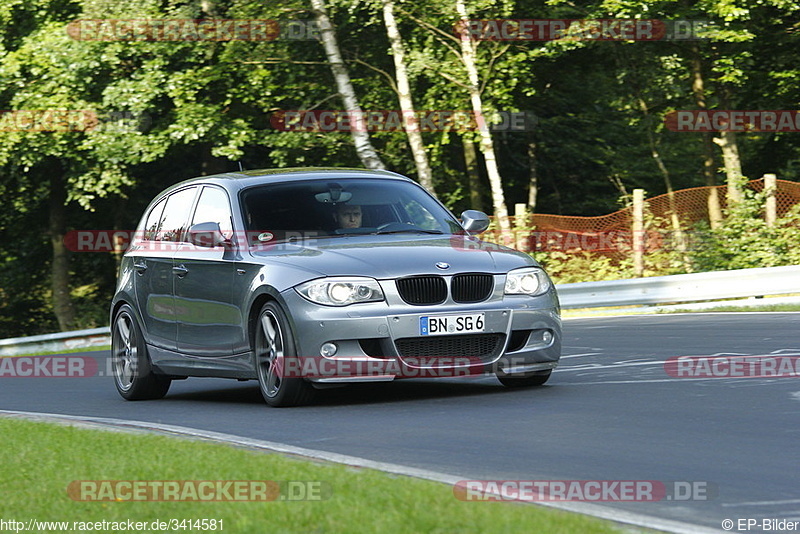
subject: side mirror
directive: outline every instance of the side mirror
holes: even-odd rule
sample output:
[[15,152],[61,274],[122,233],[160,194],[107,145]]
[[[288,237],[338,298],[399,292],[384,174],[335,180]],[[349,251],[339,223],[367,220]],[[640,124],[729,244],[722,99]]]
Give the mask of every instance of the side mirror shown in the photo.
[[227,245],[229,242],[222,233],[219,223],[215,222],[203,222],[191,226],[187,233],[187,240],[192,244],[197,246],[210,248]]
[[461,225],[469,233],[474,234],[484,232],[488,227],[490,222],[488,217],[485,213],[475,210],[467,210],[461,213]]

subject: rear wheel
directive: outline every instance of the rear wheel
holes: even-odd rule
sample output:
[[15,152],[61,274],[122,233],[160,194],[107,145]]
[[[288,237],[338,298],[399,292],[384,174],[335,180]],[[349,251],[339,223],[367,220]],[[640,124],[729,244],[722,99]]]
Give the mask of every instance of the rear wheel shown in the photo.
[[550,376],[553,370],[545,370],[523,375],[497,375],[497,377],[502,384],[507,387],[529,387],[540,386],[546,383]]
[[163,398],[169,389],[171,383],[171,379],[153,373],[145,341],[131,307],[126,304],[119,309],[112,325],[112,345],[111,349],[112,367],[116,387],[120,395],[127,400],[146,400]]
[[293,361],[297,356],[294,341],[286,315],[275,302],[267,302],[262,308],[259,314],[254,343],[257,376],[262,395],[268,405],[276,407],[296,406],[308,403],[312,400],[314,393],[313,387],[301,377],[287,376],[287,361]]

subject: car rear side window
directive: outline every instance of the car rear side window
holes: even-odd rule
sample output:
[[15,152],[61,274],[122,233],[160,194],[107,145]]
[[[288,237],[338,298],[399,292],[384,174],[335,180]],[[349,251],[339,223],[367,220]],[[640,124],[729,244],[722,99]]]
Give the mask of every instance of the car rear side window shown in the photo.
[[197,187],[191,187],[174,193],[167,198],[167,201],[159,230],[155,234],[154,240],[161,241],[181,241],[187,227],[187,223],[197,190]]
[[226,193],[220,188],[205,186],[201,194],[191,224],[210,222],[218,223],[224,237],[230,239],[233,235],[232,216],[229,202]]
[[163,215],[164,207],[166,203],[166,199],[163,199],[158,202],[150,212],[144,225],[143,232],[143,239],[150,241],[155,240],[155,237],[163,226]]

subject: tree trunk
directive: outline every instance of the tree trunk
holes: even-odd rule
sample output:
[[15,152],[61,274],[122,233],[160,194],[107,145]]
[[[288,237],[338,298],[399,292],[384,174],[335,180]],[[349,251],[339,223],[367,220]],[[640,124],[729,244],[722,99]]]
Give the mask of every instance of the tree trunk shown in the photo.
[[[483,155],[492,195],[494,214],[505,240],[505,236],[510,236],[511,231],[503,189],[502,181],[497,164],[492,135],[487,123],[480,92],[479,78],[476,63],[475,44],[465,32],[460,38],[461,52],[461,58],[468,75],[468,88],[473,111],[477,122],[480,135],[480,148]],[[455,0],[456,9],[462,22],[466,25],[469,20],[465,5],[464,0]]]
[[643,189],[633,189],[632,218],[632,244],[634,276],[639,277],[644,277],[644,256],[646,243],[644,232],[644,210],[645,202]]
[[64,237],[66,230],[66,204],[67,196],[66,185],[60,168],[55,168],[50,171],[49,233],[53,255],[51,267],[51,284],[53,309],[61,331],[68,331],[76,329],[76,316],[70,293],[70,263],[69,252],[64,245]]
[[[741,201],[743,197],[744,179],[741,168],[741,161],[738,149],[737,137],[734,131],[722,131],[719,137],[713,138],[713,142],[719,146],[722,152],[727,185],[727,199],[729,208],[734,204]],[[723,109],[729,109],[729,97],[727,89],[723,87],[721,102]]]
[[480,176],[478,169],[478,161],[477,154],[473,142],[463,137],[461,138],[465,162],[465,168],[468,179],[468,183],[470,194],[470,207],[475,210],[485,211],[483,199],[483,189]]
[[535,213],[538,194],[538,172],[536,154],[536,150],[537,146],[535,140],[531,139],[528,144],[527,151],[529,163],[528,201],[527,203],[530,213]]
[[352,113],[351,128],[351,133],[356,152],[365,167],[371,169],[386,169],[371,142],[363,122],[363,112],[356,96],[346,67],[342,59],[332,24],[328,16],[324,0],[311,0],[316,21],[319,27],[321,38],[330,67],[347,112]]
[[419,126],[412,98],[405,58],[405,48],[394,15],[394,0],[383,0],[383,11],[386,30],[392,49],[395,68],[399,102],[403,118],[403,126],[407,136],[417,170],[419,184],[434,193],[432,173]]
[[723,131],[720,136],[713,139],[713,142],[719,146],[722,152],[725,171],[727,178],[727,195],[729,208],[733,204],[741,201],[743,197],[743,185],[744,179],[741,169],[741,162],[739,154],[737,141],[735,132],[730,131]]
[[[709,188],[707,201],[709,223],[712,229],[719,227],[722,220],[722,214],[716,182],[716,173],[714,152],[712,136],[709,132],[702,132],[703,158],[703,173],[706,184]],[[707,109],[701,56],[699,46],[695,43],[692,47],[692,59],[691,63],[692,77],[692,88],[697,108],[703,110]]]
[[712,228],[717,228],[721,225],[723,217],[716,180],[716,169],[713,142],[713,136],[708,132],[702,132],[703,152],[703,173],[705,177],[705,184],[709,187],[707,203],[708,205],[709,223]]

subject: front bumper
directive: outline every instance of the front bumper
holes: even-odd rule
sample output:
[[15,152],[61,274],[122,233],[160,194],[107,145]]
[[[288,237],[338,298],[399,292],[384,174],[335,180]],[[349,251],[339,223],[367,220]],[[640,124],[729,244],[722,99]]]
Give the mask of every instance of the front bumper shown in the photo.
[[[498,276],[494,291],[487,301],[473,304],[458,304],[449,299],[442,304],[433,306],[408,305],[400,298],[393,280],[380,280],[386,301],[330,308],[309,302],[292,289],[281,293],[292,317],[297,353],[296,369],[304,378],[317,383],[388,381],[399,378],[442,377],[494,374],[521,374],[552,369],[557,366],[561,352],[561,323],[557,298],[553,289],[542,296],[503,295],[503,277]],[[482,313],[485,321],[483,331],[478,333],[426,336],[420,334],[420,317]],[[338,348],[334,356],[322,356],[322,346],[332,343]]]

